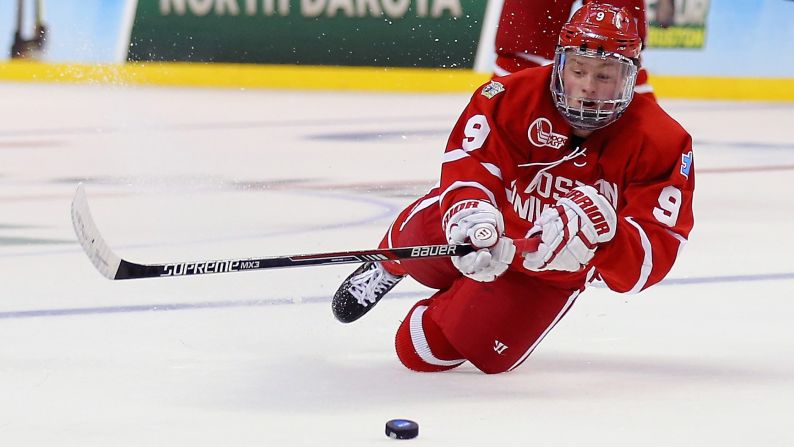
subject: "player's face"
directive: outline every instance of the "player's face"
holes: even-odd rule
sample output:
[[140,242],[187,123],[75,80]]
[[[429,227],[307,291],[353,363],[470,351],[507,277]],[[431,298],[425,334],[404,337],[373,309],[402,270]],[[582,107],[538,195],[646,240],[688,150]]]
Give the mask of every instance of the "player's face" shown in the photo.
[[550,85],[551,94],[558,110],[577,132],[587,132],[607,126],[621,116],[633,98],[633,90],[637,72],[637,67],[633,61],[618,54],[600,52],[574,47],[558,47],[555,53],[554,68]]
[[615,60],[596,58],[573,54],[569,54],[562,71],[563,83],[565,92],[568,97],[568,105],[572,107],[588,106],[586,99],[595,100],[612,100],[619,98],[625,84],[625,77],[622,65],[619,61]]

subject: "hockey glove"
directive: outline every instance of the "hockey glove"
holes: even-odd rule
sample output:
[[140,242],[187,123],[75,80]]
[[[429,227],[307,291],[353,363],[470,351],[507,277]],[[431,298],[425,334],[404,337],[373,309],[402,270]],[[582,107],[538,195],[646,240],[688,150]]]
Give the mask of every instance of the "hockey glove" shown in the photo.
[[527,269],[535,271],[554,270],[575,272],[584,269],[592,259],[599,244],[610,241],[615,235],[617,220],[616,213],[607,199],[590,186],[582,186],[573,189],[553,206],[544,211],[526,236],[530,237],[540,235],[542,241],[537,251],[524,254],[523,266]]
[[515,254],[515,248],[511,239],[501,236],[505,230],[501,212],[488,202],[477,200],[463,200],[452,205],[443,217],[442,224],[449,244],[469,243],[481,249],[463,256],[450,258],[454,266],[466,276],[480,282],[491,282],[506,271]]

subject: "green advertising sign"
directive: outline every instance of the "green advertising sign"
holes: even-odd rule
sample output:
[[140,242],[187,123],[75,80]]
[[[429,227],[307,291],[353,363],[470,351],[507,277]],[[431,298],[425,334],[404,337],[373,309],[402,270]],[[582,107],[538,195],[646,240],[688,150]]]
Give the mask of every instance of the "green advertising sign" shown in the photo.
[[473,66],[487,1],[483,0],[138,0],[136,16],[132,30],[128,59],[135,61],[181,61],[263,63],[274,64],[469,68]]
[[648,20],[648,27],[647,46],[653,48],[703,48],[705,41],[706,26],[705,26],[710,0],[646,0]]

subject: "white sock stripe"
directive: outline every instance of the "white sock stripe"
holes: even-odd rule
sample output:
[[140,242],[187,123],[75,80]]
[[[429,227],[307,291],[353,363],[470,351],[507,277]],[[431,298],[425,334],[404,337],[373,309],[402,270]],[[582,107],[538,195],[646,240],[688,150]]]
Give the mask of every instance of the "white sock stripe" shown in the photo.
[[426,339],[422,326],[422,317],[428,306],[417,306],[411,314],[409,325],[411,339],[415,351],[424,362],[432,365],[441,366],[456,366],[464,362],[466,359],[452,360],[442,360],[435,357],[432,353]]
[[634,221],[631,217],[626,217],[625,220],[634,227],[636,228],[641,240],[642,247],[644,251],[644,257],[637,283],[635,283],[634,287],[626,293],[635,294],[639,292],[644,288],[653,269],[652,247],[647,235],[640,225]]
[[399,231],[402,231],[407,223],[418,213],[434,204],[439,203],[439,196],[433,196],[423,200],[414,207],[406,218],[404,222],[400,226]]
[[569,297],[566,303],[552,322],[544,331],[541,335],[533,344],[508,370],[508,371],[512,370],[522,363],[534,350],[538,344],[542,341],[549,332],[559,321],[562,317],[572,305],[580,293],[582,291],[577,290]]

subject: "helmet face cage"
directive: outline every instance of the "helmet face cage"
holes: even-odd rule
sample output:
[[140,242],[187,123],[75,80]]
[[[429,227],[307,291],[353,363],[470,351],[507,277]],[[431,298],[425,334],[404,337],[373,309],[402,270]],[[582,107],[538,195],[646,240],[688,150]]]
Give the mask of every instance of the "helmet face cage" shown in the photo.
[[633,97],[638,67],[633,60],[620,54],[586,49],[582,47],[561,46],[556,49],[551,85],[551,91],[556,107],[571,126],[577,129],[590,131],[605,127],[618,119],[627,108]]

